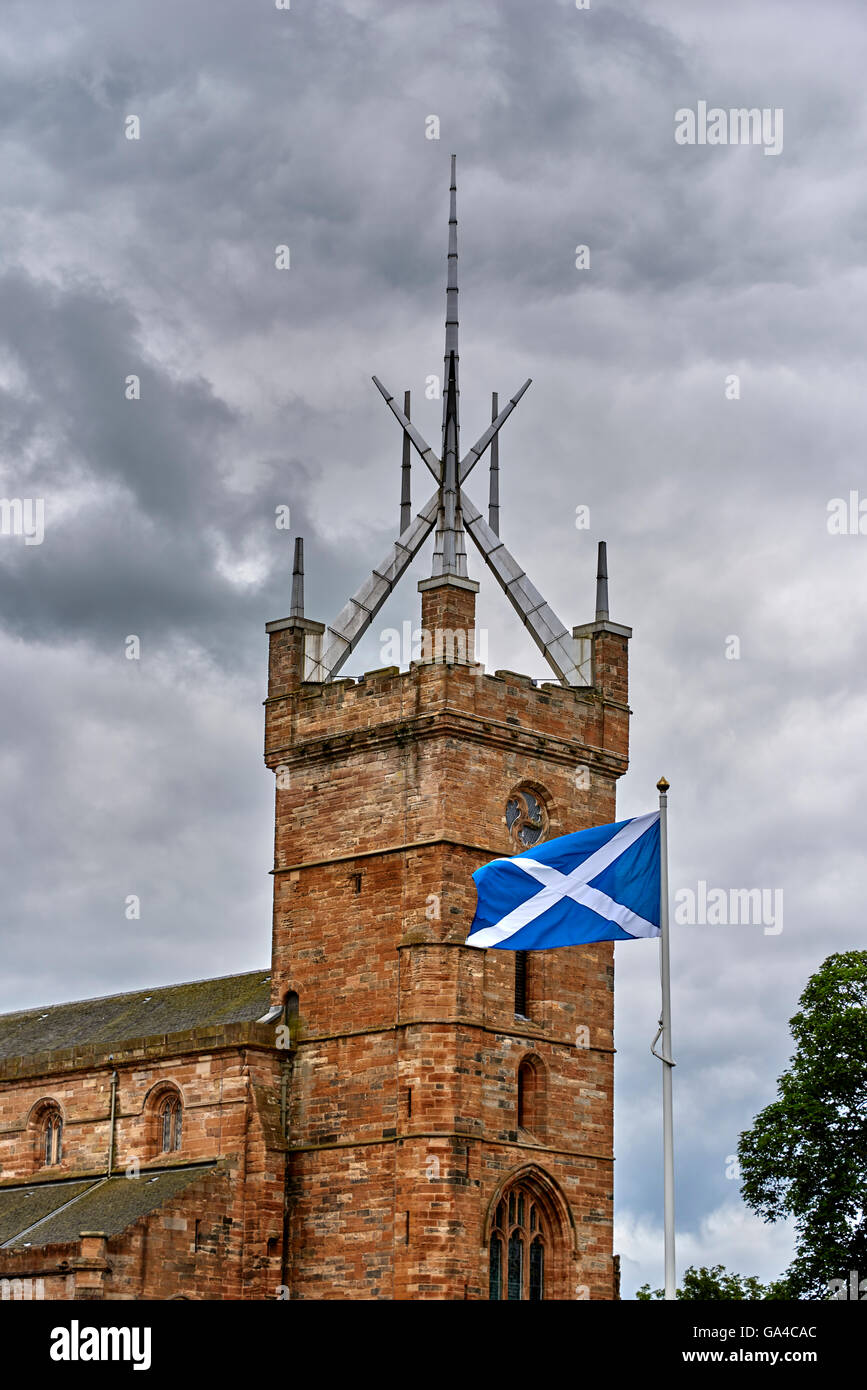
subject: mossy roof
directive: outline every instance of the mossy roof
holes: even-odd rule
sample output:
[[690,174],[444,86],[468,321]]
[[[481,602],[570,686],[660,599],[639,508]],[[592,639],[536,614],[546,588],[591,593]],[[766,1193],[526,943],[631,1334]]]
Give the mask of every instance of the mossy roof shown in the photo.
[[82,1232],[100,1232],[109,1237],[119,1234],[134,1222],[176,1196],[195,1180],[216,1170],[213,1164],[197,1164],[155,1172],[144,1169],[138,1178],[115,1176],[109,1178],[41,1183],[31,1186],[0,1188],[0,1246],[39,1246],[77,1242]]
[[171,1034],[189,1030],[258,1020],[269,1010],[270,978],[267,968],[243,974],[141,990],[87,1000],[64,1003],[0,1015],[0,1060],[82,1046],[118,1045],[129,1040]]

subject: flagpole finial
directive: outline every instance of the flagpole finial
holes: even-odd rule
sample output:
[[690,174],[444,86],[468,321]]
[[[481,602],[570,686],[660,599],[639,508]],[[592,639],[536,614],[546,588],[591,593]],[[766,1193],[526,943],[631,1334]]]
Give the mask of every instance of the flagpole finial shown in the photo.
[[661,795],[665,795],[668,791],[670,787],[669,783],[663,775],[657,783],[657,789]]

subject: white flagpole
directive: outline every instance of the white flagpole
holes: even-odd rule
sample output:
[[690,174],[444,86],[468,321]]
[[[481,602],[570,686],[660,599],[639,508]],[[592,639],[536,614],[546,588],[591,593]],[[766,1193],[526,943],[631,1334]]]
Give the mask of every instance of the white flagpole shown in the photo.
[[666,1301],[676,1299],[673,1132],[672,1073],[674,1065],[672,1057],[671,1022],[669,930],[668,846],[667,841],[667,801],[668,783],[663,776],[658,782],[660,819],[660,956],[662,1007],[660,1022],[662,1041],[662,1054],[656,1054],[663,1063],[663,1131],[664,1157],[664,1292]]

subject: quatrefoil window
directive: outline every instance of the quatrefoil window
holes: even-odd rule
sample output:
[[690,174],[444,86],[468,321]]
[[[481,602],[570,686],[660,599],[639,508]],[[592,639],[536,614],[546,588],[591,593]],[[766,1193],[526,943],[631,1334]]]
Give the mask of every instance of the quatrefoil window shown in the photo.
[[547,831],[547,815],[543,804],[539,796],[525,787],[512,793],[506,805],[506,822],[512,842],[520,852],[537,844],[544,838]]

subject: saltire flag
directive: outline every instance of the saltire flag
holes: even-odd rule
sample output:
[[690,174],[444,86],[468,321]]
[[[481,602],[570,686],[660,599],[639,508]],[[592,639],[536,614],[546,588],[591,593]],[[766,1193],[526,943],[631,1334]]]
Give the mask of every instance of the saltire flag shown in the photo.
[[660,817],[658,812],[561,836],[515,856],[488,862],[473,873],[478,899],[475,916],[466,945],[513,950],[541,950],[605,940],[624,940],[660,936]]

